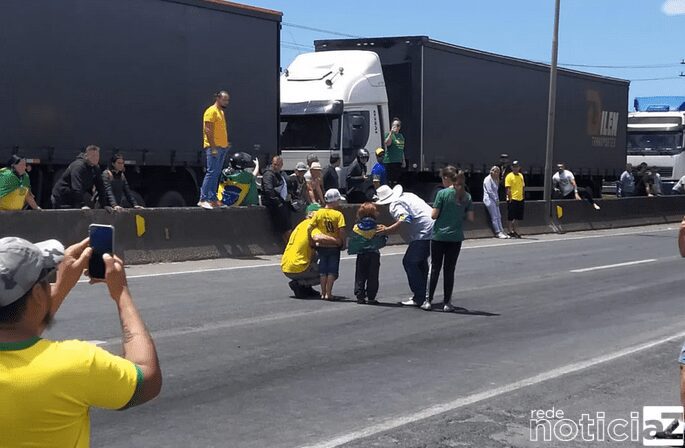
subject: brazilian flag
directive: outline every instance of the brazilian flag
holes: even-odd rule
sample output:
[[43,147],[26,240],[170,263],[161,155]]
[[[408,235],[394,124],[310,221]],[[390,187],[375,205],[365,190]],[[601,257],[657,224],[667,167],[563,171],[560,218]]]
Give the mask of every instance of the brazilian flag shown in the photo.
[[244,171],[240,171],[235,173],[227,175],[223,175],[218,190],[218,198],[224,205],[231,206],[238,206],[259,205],[255,176],[251,173]]

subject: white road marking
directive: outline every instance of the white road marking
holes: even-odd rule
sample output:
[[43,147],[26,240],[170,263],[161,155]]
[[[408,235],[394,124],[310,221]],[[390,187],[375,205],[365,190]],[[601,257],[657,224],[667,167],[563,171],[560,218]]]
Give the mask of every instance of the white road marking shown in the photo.
[[354,441],[368,437],[447,412],[451,411],[527,387],[536,385],[543,382],[554,379],[608,362],[675,340],[685,338],[685,331],[674,335],[617,351],[580,362],[574,363],[499,387],[463,397],[442,404],[436,405],[373,425],[362,429],[338,436],[332,439],[306,446],[305,448],[333,448]]
[[[665,229],[645,230],[641,230],[608,234],[604,233],[600,234],[546,239],[536,240],[521,240],[503,243],[493,243],[462,247],[462,250],[496,248],[523,245],[547,243],[610,237],[615,237],[645,233],[653,233],[671,231],[675,229],[670,227]],[[241,266],[234,266],[215,268],[175,271],[145,274],[131,275],[127,276],[128,279],[136,279],[183,275],[189,275],[215,272],[219,272],[270,267],[280,267],[280,263],[266,263]],[[404,251],[400,252],[386,253],[381,254],[382,257],[389,257],[393,256],[404,255]],[[355,256],[344,256],[340,260],[356,260]],[[77,282],[81,284],[90,282],[87,278]]]
[[636,265],[649,263],[657,261],[657,259],[645,259],[643,260],[639,260],[608,265],[598,266],[586,268],[570,270],[571,273],[581,273],[609,269]]

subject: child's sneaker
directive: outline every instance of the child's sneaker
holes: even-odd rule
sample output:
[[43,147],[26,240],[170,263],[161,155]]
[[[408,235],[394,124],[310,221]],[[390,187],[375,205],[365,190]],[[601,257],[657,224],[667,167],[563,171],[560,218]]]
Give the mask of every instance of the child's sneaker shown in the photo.
[[432,304],[427,300],[426,299],[422,305],[421,304],[421,309],[425,310],[426,311],[431,311],[432,309]]

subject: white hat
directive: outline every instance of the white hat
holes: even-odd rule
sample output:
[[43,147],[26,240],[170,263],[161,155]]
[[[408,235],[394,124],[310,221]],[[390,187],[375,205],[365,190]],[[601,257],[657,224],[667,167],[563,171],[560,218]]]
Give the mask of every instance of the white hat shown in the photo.
[[328,190],[327,190],[325,194],[325,202],[328,203],[339,202],[342,198],[340,193],[338,189],[333,188]]
[[383,185],[378,188],[376,192],[377,199],[376,204],[380,205],[384,205],[389,204],[395,201],[402,195],[403,191],[403,187],[399,184],[391,189],[388,185]]
[[321,164],[318,162],[313,162],[310,167],[310,170],[321,170],[322,168]]

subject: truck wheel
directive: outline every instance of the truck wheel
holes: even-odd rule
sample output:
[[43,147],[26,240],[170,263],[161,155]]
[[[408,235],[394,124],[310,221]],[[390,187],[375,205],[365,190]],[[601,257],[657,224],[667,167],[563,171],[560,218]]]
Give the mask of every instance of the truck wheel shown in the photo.
[[176,191],[168,191],[161,196],[157,202],[156,207],[186,207],[187,205],[186,201],[180,193]]

